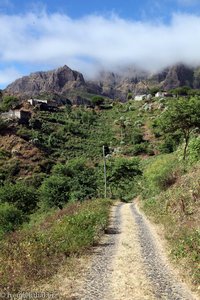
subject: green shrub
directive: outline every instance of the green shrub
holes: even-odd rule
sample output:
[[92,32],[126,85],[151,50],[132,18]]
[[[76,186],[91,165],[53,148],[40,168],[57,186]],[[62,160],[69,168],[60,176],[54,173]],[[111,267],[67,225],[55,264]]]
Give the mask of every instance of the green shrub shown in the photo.
[[141,167],[140,164],[140,160],[137,158],[128,159],[126,158],[117,158],[113,159],[110,159],[107,163],[107,173],[108,189],[110,189],[111,193],[111,197],[118,198],[124,201],[130,200],[131,197],[133,199],[137,192],[137,181],[138,177],[142,175]]
[[8,232],[16,230],[23,222],[27,220],[24,216],[23,212],[16,208],[14,205],[6,203],[0,203],[0,237],[1,239],[3,235]]
[[4,183],[6,184],[0,188],[0,203],[4,203],[6,202],[12,204],[13,204],[20,210],[24,213],[29,213],[33,212],[37,205],[38,198],[37,195],[37,191],[32,187],[28,186],[21,182],[19,182],[15,184],[8,183]]
[[132,149],[132,154],[134,155],[145,154],[149,154],[149,143],[147,142],[143,142],[145,143],[135,144]]
[[67,177],[55,175],[53,175],[48,178],[44,180],[39,190],[40,200],[40,205],[46,207],[57,207],[62,208],[69,200],[70,185]]
[[19,99],[17,97],[8,95],[4,95],[1,103],[0,107],[3,111],[7,111],[12,108],[19,103]]
[[99,106],[104,103],[105,100],[104,97],[97,95],[98,96],[93,96],[91,100],[91,103],[97,106]]
[[97,176],[94,167],[90,166],[85,159],[81,158],[77,158],[69,161],[64,165],[60,164],[57,164],[53,169],[53,174],[64,176],[67,180],[70,188],[69,195],[69,199],[73,201],[76,200],[80,200],[89,199],[96,196],[98,187]]
[[47,176],[45,173],[36,173],[36,172],[30,176],[27,176],[23,181],[26,185],[31,186],[37,189],[38,188],[39,188],[44,180]]
[[20,164],[19,160],[15,159],[9,160],[10,161],[5,160],[4,163],[2,159],[2,164],[0,168],[0,180],[2,183],[7,180],[8,181],[12,181],[18,174],[20,170]]
[[66,263],[66,257],[69,266],[69,259],[88,250],[90,246],[96,244],[103,231],[108,224],[111,201],[107,199],[97,199],[99,200],[86,201],[82,203],[70,203],[62,210],[55,211],[50,215],[44,215],[40,221],[17,232],[13,236],[9,236],[1,243],[0,260],[1,261],[0,268],[1,281],[0,282],[0,291],[17,292],[23,288],[42,280],[51,278],[59,269],[62,263]]
[[0,149],[0,159],[10,158],[11,157],[11,153],[10,152],[3,149]]
[[17,131],[17,135],[22,138],[28,141],[32,138],[32,131],[29,129],[21,125]]
[[159,147],[160,152],[163,153],[173,153],[171,152],[175,151],[177,145],[176,144],[172,136],[168,135],[164,140],[164,142],[162,142],[162,143]]
[[169,187],[173,184],[174,184],[177,178],[182,172],[180,165],[175,156],[176,155],[165,154],[167,155],[161,155],[157,157],[148,164],[144,171],[145,188],[147,193],[151,195],[155,195],[160,192],[167,189]]
[[135,128],[133,134],[132,138],[133,144],[139,144],[144,142],[143,135],[142,131],[139,129]]
[[189,142],[188,152],[188,156],[190,161],[193,162],[198,162],[196,161],[200,160],[200,137],[195,138],[191,139],[190,144]]

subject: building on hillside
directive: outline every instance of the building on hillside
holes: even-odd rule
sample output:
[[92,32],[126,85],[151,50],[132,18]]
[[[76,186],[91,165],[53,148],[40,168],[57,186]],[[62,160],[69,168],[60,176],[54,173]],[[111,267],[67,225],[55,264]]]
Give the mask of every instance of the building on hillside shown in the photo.
[[22,124],[26,124],[29,120],[31,117],[31,112],[29,111],[24,110],[20,109],[14,109],[12,110],[8,110],[10,111],[1,114],[1,116],[3,119],[14,120],[20,120],[18,121]]
[[163,92],[158,91],[155,95],[156,98],[159,98],[164,96],[163,93]]
[[164,96],[164,98],[168,97],[172,97],[173,95],[170,93],[165,91],[161,92],[160,91],[156,93],[155,96],[157,98],[163,98]]
[[40,110],[56,110],[58,107],[58,103],[54,100],[38,99],[34,99],[32,98],[28,100],[27,101],[30,105],[35,107],[35,106],[39,107]]
[[32,99],[34,98],[27,100],[30,105],[35,106],[39,104],[45,104],[52,107],[57,107],[58,105],[56,101],[54,100],[38,99]]
[[147,95],[145,94],[141,95],[136,95],[134,98],[135,101],[141,101],[146,99]]

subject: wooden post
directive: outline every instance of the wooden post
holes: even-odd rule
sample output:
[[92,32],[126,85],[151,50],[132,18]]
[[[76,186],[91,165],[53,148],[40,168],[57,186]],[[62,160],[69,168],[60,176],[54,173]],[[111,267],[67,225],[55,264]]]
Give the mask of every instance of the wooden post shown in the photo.
[[103,144],[103,154],[104,168],[104,197],[107,198],[107,181],[106,166],[106,162],[105,151],[105,147]]

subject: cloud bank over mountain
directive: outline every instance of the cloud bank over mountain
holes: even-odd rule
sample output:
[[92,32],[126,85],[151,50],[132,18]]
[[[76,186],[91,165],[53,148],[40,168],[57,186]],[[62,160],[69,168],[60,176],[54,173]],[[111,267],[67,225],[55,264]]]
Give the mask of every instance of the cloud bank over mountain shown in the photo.
[[133,65],[141,69],[153,72],[177,63],[184,63],[191,66],[200,65],[200,41],[198,37],[200,30],[200,16],[184,14],[174,14],[168,24],[154,20],[151,22],[128,20],[123,19],[115,15],[107,16],[92,15],[79,19],[73,19],[63,14],[49,14],[45,12],[39,13],[27,13],[23,15],[12,15],[0,14],[0,58],[3,65],[10,66],[5,68],[5,78],[3,78],[4,70],[2,69],[0,73],[0,83],[5,83],[9,77],[9,69],[11,73],[11,79],[19,74],[20,70],[15,66],[22,64],[39,65],[48,68],[53,68],[66,64],[73,68],[91,76],[98,70],[102,68],[111,70],[120,67],[125,67],[129,65]]

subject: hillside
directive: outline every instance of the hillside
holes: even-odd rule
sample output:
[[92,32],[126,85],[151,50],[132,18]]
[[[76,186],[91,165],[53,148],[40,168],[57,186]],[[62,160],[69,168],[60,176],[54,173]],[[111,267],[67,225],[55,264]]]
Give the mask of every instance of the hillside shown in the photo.
[[[2,242],[0,260],[0,290],[18,291],[33,285],[38,286],[42,280],[48,282],[60,269],[59,261],[68,268],[75,256],[74,272],[78,270],[77,261],[97,244],[103,232],[107,230],[110,206],[117,200],[129,202],[140,195],[140,205],[151,219],[163,225],[170,249],[173,262],[180,265],[188,282],[197,290],[199,283],[199,222],[198,218],[199,204],[199,130],[200,119],[199,96],[180,98],[153,98],[149,100],[138,101],[130,100],[124,104],[114,100],[112,104],[93,107],[64,105],[55,111],[35,110],[29,122],[25,124],[1,119],[0,126],[1,134],[0,143],[0,238]],[[102,200],[105,193],[104,171],[102,147],[106,149],[107,185],[107,197],[113,200]],[[184,131],[188,123],[190,135],[186,158],[183,162],[184,145]],[[182,118],[180,123],[176,119],[170,120],[173,116]],[[128,206],[124,207],[123,211],[128,212]],[[180,128],[170,126],[179,124]]]

